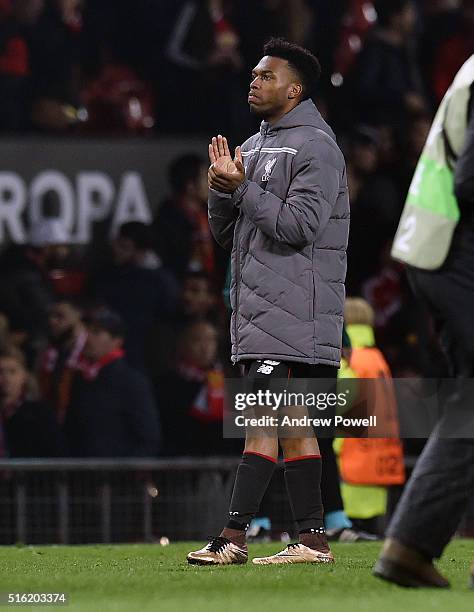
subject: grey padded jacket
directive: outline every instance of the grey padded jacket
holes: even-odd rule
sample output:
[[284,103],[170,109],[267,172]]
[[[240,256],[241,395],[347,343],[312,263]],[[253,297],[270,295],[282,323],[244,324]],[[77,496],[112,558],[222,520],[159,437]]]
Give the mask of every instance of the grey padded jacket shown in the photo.
[[350,214],[345,162],[331,130],[311,100],[305,100],[273,125],[262,121],[260,131],[241,145],[247,180],[230,196],[209,190],[209,223],[216,241],[226,249],[232,249],[232,276],[230,297],[233,312],[231,321],[232,359],[233,363],[248,359],[273,358],[286,361],[338,366],[340,362],[345,291],[346,259]]

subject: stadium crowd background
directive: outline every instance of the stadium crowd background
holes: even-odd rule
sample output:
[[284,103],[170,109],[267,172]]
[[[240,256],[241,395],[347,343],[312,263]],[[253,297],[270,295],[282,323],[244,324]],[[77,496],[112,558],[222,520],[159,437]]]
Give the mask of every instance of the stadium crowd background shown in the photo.
[[[256,127],[245,103],[250,73],[269,35],[282,35],[315,51],[323,65],[323,77],[316,103],[336,131],[347,160],[352,215],[347,294],[362,297],[374,308],[376,340],[396,377],[439,376],[446,371],[426,318],[412,298],[401,266],[389,258],[390,248],[410,182],[436,108],[460,66],[474,50],[474,0],[237,0],[0,0],[0,137],[25,135],[74,137],[107,136],[159,138],[165,134],[226,135],[235,146],[247,138]],[[159,205],[154,223],[126,222],[111,242],[108,257],[97,257],[93,249],[70,244],[59,221],[51,219],[30,228],[28,245],[3,245],[0,257],[0,456],[132,456],[239,453],[240,441],[221,440],[224,375],[235,375],[229,362],[228,311],[225,298],[229,256],[214,243],[207,222],[207,160],[204,155],[184,154],[169,167],[170,196],[153,194]]]

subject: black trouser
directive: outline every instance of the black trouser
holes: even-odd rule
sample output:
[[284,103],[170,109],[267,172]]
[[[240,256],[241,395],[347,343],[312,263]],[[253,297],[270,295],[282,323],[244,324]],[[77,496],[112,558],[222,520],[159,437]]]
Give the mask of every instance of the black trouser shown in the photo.
[[322,459],[322,467],[321,490],[324,509],[326,514],[332,512],[344,510],[344,506],[341,494],[341,486],[340,475],[336,457],[333,446],[334,438],[319,438],[318,441]]
[[474,375],[474,283],[469,282],[469,276],[461,279],[448,272],[435,273],[411,270],[409,274],[410,281],[418,297],[427,305],[434,317],[438,334],[452,366],[452,374],[458,379],[459,391],[448,398],[442,417],[432,434],[417,463],[388,529],[387,535],[394,538],[426,555],[430,559],[439,558],[457,528],[466,508],[468,499],[474,491],[474,437],[466,428],[466,437],[459,439],[449,437],[445,434],[452,427],[453,415],[459,414],[459,407],[469,405],[472,401],[471,419],[474,412],[474,400],[466,395],[466,381]]

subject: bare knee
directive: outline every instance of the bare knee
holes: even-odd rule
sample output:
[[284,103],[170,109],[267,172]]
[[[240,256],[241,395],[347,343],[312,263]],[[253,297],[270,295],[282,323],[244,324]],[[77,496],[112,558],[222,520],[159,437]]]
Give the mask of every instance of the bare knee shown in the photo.
[[249,438],[246,439],[244,452],[252,452],[262,454],[272,458],[277,459],[278,457],[278,441],[276,437],[269,437],[261,436],[263,437]]
[[297,457],[312,455],[320,455],[319,446],[316,437],[297,438],[290,438],[280,439],[280,443],[283,453],[285,459],[289,459]]

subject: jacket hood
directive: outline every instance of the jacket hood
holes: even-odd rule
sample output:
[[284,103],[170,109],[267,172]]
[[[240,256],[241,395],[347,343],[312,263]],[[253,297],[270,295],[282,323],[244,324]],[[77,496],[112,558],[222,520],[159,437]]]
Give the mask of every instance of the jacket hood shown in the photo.
[[277,122],[273,125],[266,121],[261,122],[260,133],[264,136],[281,130],[307,126],[317,128],[323,131],[336,142],[335,134],[323,118],[321,114],[311,99],[309,99],[299,103],[295,108],[285,115]]

